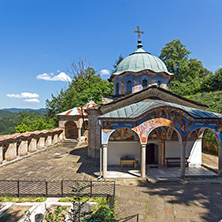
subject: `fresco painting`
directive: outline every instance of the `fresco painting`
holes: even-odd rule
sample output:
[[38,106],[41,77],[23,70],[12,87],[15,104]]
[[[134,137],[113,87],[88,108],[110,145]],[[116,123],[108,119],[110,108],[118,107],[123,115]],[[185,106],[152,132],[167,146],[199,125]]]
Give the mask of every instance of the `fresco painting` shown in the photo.
[[121,94],[125,94],[125,87],[123,79],[121,79],[120,93]]
[[[195,134],[191,135],[197,137],[203,132],[204,128],[208,128],[212,130],[215,134],[216,138],[218,141],[222,139],[222,133],[216,131],[222,130],[222,123],[215,120],[197,120],[193,118],[186,113],[181,110],[171,107],[161,107],[143,115],[140,119],[132,121],[131,120],[127,121],[125,119],[121,120],[121,119],[109,121],[103,121],[103,143],[107,143],[109,136],[115,129],[122,128],[129,128],[135,131],[139,135],[141,143],[147,143],[147,139],[149,134],[156,128],[164,126],[170,128],[166,131],[162,131],[162,134],[164,134],[164,137],[168,139],[187,141],[189,137],[194,130],[198,130],[196,136]],[[180,139],[175,131],[175,130],[181,135]]]
[[112,141],[139,141],[139,139],[136,133],[131,130],[132,129],[126,128],[119,128],[117,129],[110,135],[109,140]]
[[152,75],[147,76],[147,73],[142,74],[138,75],[135,75],[135,73],[133,74],[122,75],[121,77],[117,76],[114,80],[113,82],[114,84],[114,96],[116,93],[116,83],[119,82],[120,86],[120,94],[125,94],[126,92],[125,88],[126,84],[127,81],[130,80],[133,82],[132,91],[133,93],[139,91],[143,89],[142,85],[142,81],[144,78],[147,79],[148,83],[148,86],[153,85],[157,85],[157,82],[160,81],[161,83],[160,87],[166,89],[168,89],[168,85],[169,81],[168,78],[161,75],[150,76]]

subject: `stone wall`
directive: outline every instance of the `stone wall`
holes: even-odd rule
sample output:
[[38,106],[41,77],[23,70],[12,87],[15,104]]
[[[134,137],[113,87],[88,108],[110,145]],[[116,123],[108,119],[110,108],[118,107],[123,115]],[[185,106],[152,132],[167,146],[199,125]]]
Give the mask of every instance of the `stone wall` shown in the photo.
[[19,157],[24,156],[37,151],[56,144],[60,142],[64,139],[63,135],[63,129],[61,128],[56,128],[52,130],[35,131],[33,132],[18,133],[10,135],[4,135],[0,136],[0,164],[16,159]]

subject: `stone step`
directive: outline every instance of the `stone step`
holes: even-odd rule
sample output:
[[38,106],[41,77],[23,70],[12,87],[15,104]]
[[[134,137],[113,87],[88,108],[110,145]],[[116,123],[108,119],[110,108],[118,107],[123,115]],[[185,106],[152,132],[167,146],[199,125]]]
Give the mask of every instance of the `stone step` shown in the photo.
[[74,139],[70,140],[72,139],[65,139],[67,140],[63,140],[61,144],[61,146],[69,147],[73,147],[77,145],[78,141]]

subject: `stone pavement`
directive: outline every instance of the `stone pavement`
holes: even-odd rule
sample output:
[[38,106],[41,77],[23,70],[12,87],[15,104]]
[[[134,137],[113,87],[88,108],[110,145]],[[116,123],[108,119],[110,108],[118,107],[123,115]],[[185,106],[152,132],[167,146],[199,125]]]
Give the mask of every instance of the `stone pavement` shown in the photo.
[[77,147],[77,141],[65,141],[62,145],[54,147],[43,152],[34,155],[30,157],[6,166],[0,168],[0,179],[23,180],[49,180],[47,181],[56,180],[60,180],[64,179],[69,180],[83,180],[96,179],[97,175],[95,175],[95,172],[99,172],[99,161],[94,159],[87,156],[87,146]]
[[[127,221],[132,222],[136,221],[136,216],[130,220],[122,219],[139,213],[139,221],[147,221],[182,222],[219,221],[222,217],[222,179],[206,178],[193,179],[183,182],[177,177],[177,181],[167,180],[166,181],[156,180],[146,182],[142,180],[131,181],[118,184],[139,184],[135,186],[116,185],[116,192],[117,200],[116,207],[118,218],[122,221]],[[96,179],[99,171],[99,161],[87,156],[87,148],[83,146],[81,147],[76,146],[77,142],[66,141],[60,146],[55,147],[27,158],[7,166],[0,168],[0,179],[40,180],[56,180],[69,179],[73,180]],[[215,167],[218,165],[213,163],[217,157],[205,155],[203,160],[211,167]]]
[[197,184],[177,182],[163,182],[161,183],[153,184],[149,183],[145,186],[117,186],[116,191],[117,201],[116,206],[116,210],[118,214],[118,218],[122,221],[136,222],[136,216],[130,220],[124,220],[124,218],[137,214],[139,214],[139,221],[178,222],[216,222],[222,219],[222,184],[201,183]]

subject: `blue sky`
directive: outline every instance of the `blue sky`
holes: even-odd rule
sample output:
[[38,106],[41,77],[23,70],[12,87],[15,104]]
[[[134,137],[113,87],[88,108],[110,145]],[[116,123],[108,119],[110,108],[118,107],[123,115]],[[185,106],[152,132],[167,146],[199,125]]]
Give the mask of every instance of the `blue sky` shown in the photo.
[[[189,56],[202,61],[204,66],[213,72],[222,66],[222,12],[222,0],[216,0],[159,0],[155,1],[151,0],[89,0],[85,1],[65,0],[0,0],[0,82],[0,108],[8,107],[27,108],[38,108],[45,107],[45,100],[51,98],[51,94],[58,94],[62,88],[66,88],[68,84],[64,79],[73,76],[67,72],[72,61],[77,61],[80,57],[84,58],[99,72],[103,70],[110,70],[120,54],[125,57],[136,50],[137,36],[133,32],[138,24],[145,33],[142,37],[144,49],[158,57],[166,42],[179,38],[193,54]],[[104,79],[110,75],[103,75]]]

